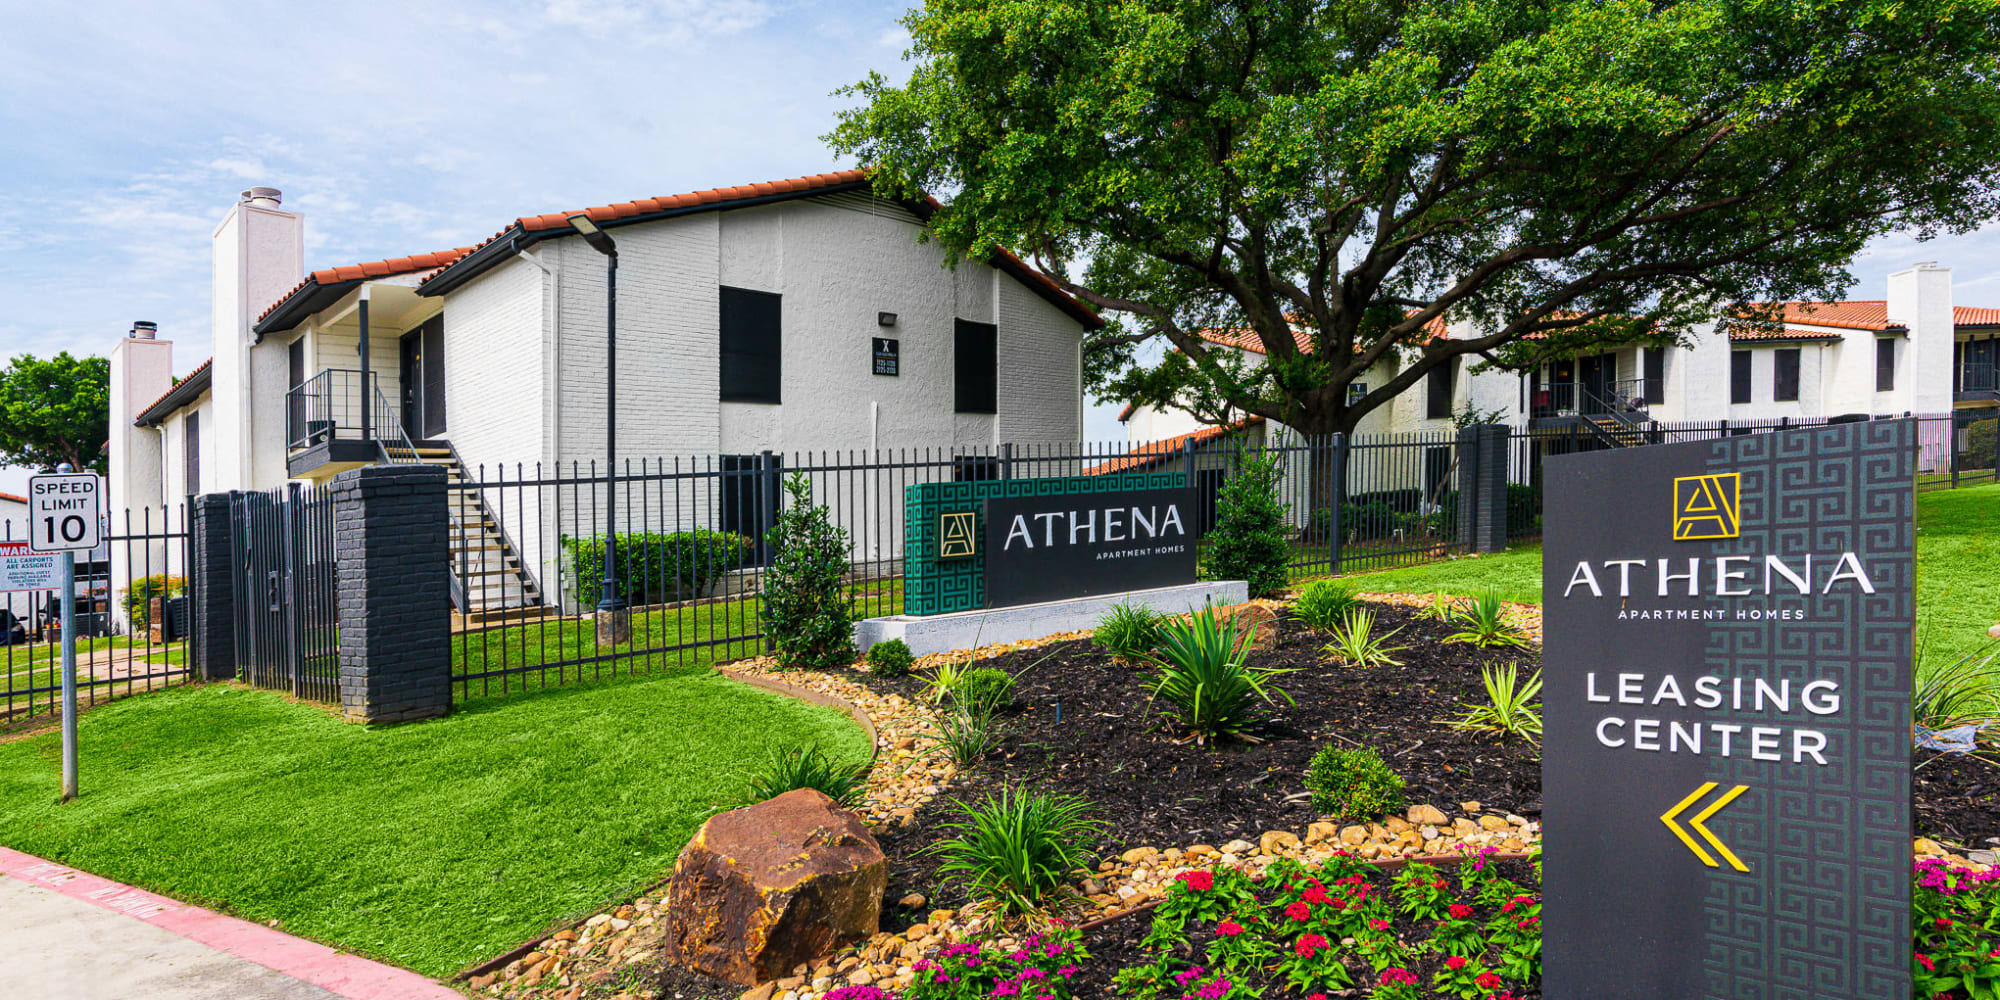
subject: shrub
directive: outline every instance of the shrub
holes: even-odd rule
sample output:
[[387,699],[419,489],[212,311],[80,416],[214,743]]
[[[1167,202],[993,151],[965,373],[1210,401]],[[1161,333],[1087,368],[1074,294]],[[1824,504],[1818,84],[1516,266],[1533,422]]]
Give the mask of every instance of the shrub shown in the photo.
[[1093,644],[1124,661],[1137,661],[1155,645],[1163,616],[1149,608],[1141,607],[1127,602],[1112,606],[1099,620],[1093,633]]
[[909,673],[914,660],[913,654],[905,641],[898,637],[877,643],[869,648],[866,658],[872,675],[887,678],[900,677]]
[[982,667],[966,671],[949,693],[955,703],[991,713],[995,712],[1011,703],[1015,680],[1003,670],[990,667]]
[[[698,529],[671,533],[620,533],[617,537],[616,568],[623,595],[631,604],[642,606],[688,600],[701,596],[724,574],[743,565],[754,547],[750,539],[730,532]],[[587,608],[597,604],[602,582],[604,536],[566,537],[560,540],[569,595]]]
[[764,575],[760,627],[769,636],[781,666],[831,669],[852,660],[852,611],[841,586],[848,567],[848,536],[846,530],[833,524],[827,507],[813,505],[809,479],[803,474],[794,474],[784,483],[788,501],[766,538],[774,553],[771,565]]
[[1993,666],[1993,647],[1989,645],[1981,650],[1942,664],[1919,657],[1912,699],[1913,721],[1928,730],[1946,730],[1968,725],[1983,726],[1994,717],[2000,694],[2000,670]]
[[1254,636],[1254,626],[1240,635],[1235,617],[1218,622],[1216,614],[1196,613],[1183,620],[1164,621],[1156,650],[1145,658],[1155,669],[1152,694],[1174,706],[1182,723],[1199,743],[1224,735],[1246,737],[1260,702],[1271,704],[1273,692],[1290,702],[1290,695],[1266,681],[1291,670],[1248,666]]
[[1286,587],[1289,549],[1286,539],[1286,505],[1278,499],[1280,472],[1274,458],[1255,458],[1246,460],[1238,470],[1223,483],[1218,492],[1216,525],[1205,536],[1201,558],[1203,575],[1210,580],[1246,580],[1250,598],[1266,597]]
[[867,765],[843,763],[817,746],[777,750],[759,766],[746,775],[747,790],[739,801],[745,805],[761,802],[785,793],[803,788],[817,789],[843,807],[851,808],[859,804],[866,792]]
[[1966,436],[1967,450],[1960,468],[1990,469],[1995,467],[1997,449],[2000,445],[2000,420],[1990,419],[1969,423]]
[[1451,622],[1456,614],[1456,600],[1442,590],[1432,593],[1428,603],[1418,611],[1418,616],[1428,620],[1445,623]]
[[1374,749],[1367,747],[1345,748],[1329,745],[1318,752],[1311,761],[1305,780],[1313,808],[1322,815],[1372,820],[1405,809],[1405,780],[1393,772]]
[[1379,635],[1374,632],[1376,617],[1374,611],[1355,606],[1329,628],[1332,640],[1321,649],[1323,654],[1352,666],[1361,668],[1400,665],[1401,661],[1394,659],[1392,655],[1408,647],[1390,646],[1386,642],[1401,631],[1400,627]]
[[1308,584],[1299,595],[1292,608],[1294,614],[1311,628],[1324,629],[1330,627],[1343,614],[1359,605],[1360,601],[1351,585],[1341,581],[1321,579]]
[[1542,730],[1542,719],[1534,703],[1542,688],[1541,672],[1537,671],[1524,683],[1518,678],[1518,665],[1510,663],[1503,668],[1482,668],[1482,679],[1487,698],[1485,705],[1465,705],[1466,710],[1459,718],[1441,721],[1452,728],[1496,734],[1502,737],[1515,736],[1534,742],[1539,740]]
[[1102,829],[1102,823],[1089,817],[1090,803],[1080,796],[1007,787],[975,804],[957,803],[963,817],[944,827],[955,835],[927,849],[944,860],[937,871],[947,880],[963,888],[973,899],[994,901],[1005,914],[1034,912],[1062,897],[1070,880],[1088,872],[1089,850]]
[[1467,643],[1484,648],[1519,646],[1527,645],[1527,640],[1504,618],[1504,604],[1494,589],[1488,588],[1480,597],[1461,603],[1456,616],[1462,629],[1446,637],[1447,642]]
[[185,593],[185,580],[181,577],[162,573],[148,576],[133,580],[123,596],[123,604],[133,632],[138,633],[149,630],[151,625],[151,599],[156,598],[169,598]]
[[999,726],[995,725],[992,708],[955,703],[929,719],[931,731],[922,737],[934,748],[940,750],[959,770],[970,770],[982,759],[999,736]]

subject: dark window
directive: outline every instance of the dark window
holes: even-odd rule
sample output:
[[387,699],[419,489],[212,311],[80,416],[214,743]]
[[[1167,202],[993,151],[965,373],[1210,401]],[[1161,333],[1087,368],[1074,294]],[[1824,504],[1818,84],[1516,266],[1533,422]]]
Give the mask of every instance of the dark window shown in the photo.
[[1891,338],[1882,338],[1877,341],[1876,378],[1876,391],[1893,391],[1895,382],[1895,341]]
[[184,422],[184,470],[185,478],[184,491],[189,494],[198,494],[200,490],[199,411],[190,411]]
[[720,288],[720,400],[728,402],[781,403],[781,298],[778,294],[726,287]]
[[1649,405],[1657,405],[1664,404],[1664,366],[1666,349],[1662,347],[1650,347],[1644,349],[1643,360],[1643,385],[1644,401]]
[[1774,350],[1774,381],[1773,385],[1774,401],[1796,401],[1799,397],[1800,367],[1801,350],[1796,348]]
[[1449,418],[1452,413],[1454,378],[1458,359],[1454,357],[1443,362],[1428,373],[1426,418]]
[[1219,513],[1219,492],[1225,481],[1227,471],[1221,467],[1196,470],[1197,505],[1196,530],[1198,536],[1205,535],[1216,526]]
[[1732,351],[1731,360],[1730,400],[1732,404],[1742,404],[1751,402],[1752,372],[1752,352],[1745,350]]
[[967,456],[953,459],[953,482],[974,482],[997,481],[1002,478],[1002,465],[998,458],[987,456]]
[[437,438],[446,432],[445,358],[443,343],[443,323],[441,315],[426,322],[421,329],[422,340],[421,349],[423,426],[422,435],[427,438]]
[[289,388],[296,388],[305,382],[305,338],[302,334],[288,345],[288,356]]
[[955,412],[997,414],[997,329],[996,325],[957,319],[955,325],[954,369],[955,373]]

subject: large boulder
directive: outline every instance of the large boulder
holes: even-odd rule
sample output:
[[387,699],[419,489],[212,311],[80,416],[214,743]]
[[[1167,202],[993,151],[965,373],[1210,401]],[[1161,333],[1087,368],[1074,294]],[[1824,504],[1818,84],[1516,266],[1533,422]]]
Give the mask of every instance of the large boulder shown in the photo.
[[664,945],[665,958],[691,969],[748,986],[788,975],[793,968],[877,932],[888,872],[885,856],[859,816],[838,807],[826,794],[803,788],[711,818],[678,856],[670,891]]

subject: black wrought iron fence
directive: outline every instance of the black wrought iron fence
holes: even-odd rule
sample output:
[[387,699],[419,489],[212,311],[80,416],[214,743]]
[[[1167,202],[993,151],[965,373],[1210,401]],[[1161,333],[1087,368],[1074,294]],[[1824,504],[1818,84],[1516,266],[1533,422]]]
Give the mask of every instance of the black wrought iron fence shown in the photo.
[[296,484],[269,491],[236,493],[231,496],[231,566],[234,573],[234,636],[239,680],[317,701],[339,701],[338,630],[332,497],[328,492]]
[[[104,545],[77,558],[73,619],[76,634],[78,699],[84,706],[181,682],[191,677],[189,634],[191,590],[200,584],[189,576],[185,506],[175,505],[117,511],[107,518]],[[61,704],[61,607],[66,595],[57,589],[0,591],[0,729],[32,723],[59,713]],[[26,549],[25,530],[0,521],[0,547],[15,553]]]

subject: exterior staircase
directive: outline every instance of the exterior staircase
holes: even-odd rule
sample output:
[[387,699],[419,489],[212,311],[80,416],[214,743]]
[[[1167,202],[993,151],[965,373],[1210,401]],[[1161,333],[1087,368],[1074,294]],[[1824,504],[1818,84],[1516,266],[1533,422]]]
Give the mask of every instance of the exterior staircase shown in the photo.
[[1584,422],[1595,438],[1613,447],[1634,447],[1649,444],[1648,436],[1649,425],[1653,423],[1649,418],[1643,416],[1635,420],[1621,419],[1622,415],[1598,414],[1584,416]]
[[452,595],[455,621],[462,626],[541,617],[551,612],[533,575],[523,566],[517,550],[478,490],[465,488],[466,481],[458,454],[446,441],[429,441],[413,445],[415,462],[442,466],[446,473],[451,529],[449,545],[453,580]]

